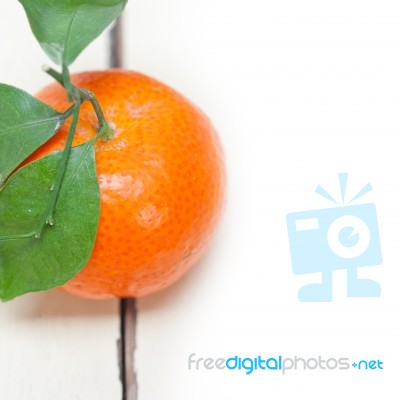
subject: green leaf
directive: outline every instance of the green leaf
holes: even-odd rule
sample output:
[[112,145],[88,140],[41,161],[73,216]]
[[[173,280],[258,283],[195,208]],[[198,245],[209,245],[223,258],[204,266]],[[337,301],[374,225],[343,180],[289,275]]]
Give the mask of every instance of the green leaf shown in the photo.
[[0,187],[14,169],[39,147],[55,134],[65,121],[67,114],[61,114],[24,91],[15,87],[3,84],[0,84]]
[[128,0],[19,0],[25,8],[33,33],[48,56],[56,63],[60,65],[67,66],[71,64],[86,46],[94,40],[123,10]]
[[3,240],[7,236],[22,235],[35,231],[47,209],[52,184],[62,155],[62,151],[56,152],[25,166],[14,173],[0,192],[0,299],[9,300],[26,292],[44,290],[61,285],[69,280],[83,268],[90,257],[95,241],[100,210],[100,197],[95,165],[95,155],[93,142],[91,141],[72,149],[68,161],[66,173],[61,188],[55,210],[53,226],[47,226],[39,239],[35,237]]

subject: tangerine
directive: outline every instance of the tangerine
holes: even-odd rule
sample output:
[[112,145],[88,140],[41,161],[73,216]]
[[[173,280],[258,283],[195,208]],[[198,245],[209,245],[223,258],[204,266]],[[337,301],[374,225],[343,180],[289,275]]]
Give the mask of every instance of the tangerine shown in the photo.
[[[120,70],[110,70],[74,74],[72,78],[73,85],[92,91],[97,97],[107,121],[114,131],[113,137],[105,141],[99,140],[95,143],[96,164],[101,196],[101,209],[97,237],[91,257],[86,266],[73,278],[61,287],[63,291],[86,298],[139,297],[156,292],[174,283],[197,262],[209,243],[219,219],[224,199],[224,187],[225,173],[220,143],[217,134],[207,117],[195,106],[174,90],[152,78],[136,72]],[[95,136],[98,129],[96,116],[90,104],[86,101],[82,106],[73,145],[77,145]],[[36,97],[62,113],[69,105],[64,88],[58,82],[43,88]],[[70,121],[67,121],[57,134],[34,153],[30,160],[40,158],[53,151],[64,148]]]

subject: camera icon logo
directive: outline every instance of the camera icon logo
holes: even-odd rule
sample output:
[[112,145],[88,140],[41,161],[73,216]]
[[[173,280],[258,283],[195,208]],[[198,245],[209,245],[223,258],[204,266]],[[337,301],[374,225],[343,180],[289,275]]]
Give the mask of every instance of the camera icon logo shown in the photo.
[[[376,208],[374,204],[351,205],[292,213],[287,214],[287,224],[293,273],[298,274],[321,273],[322,277],[321,283],[307,285],[299,289],[299,301],[314,302],[332,301],[332,271],[342,269],[347,270],[347,297],[379,297],[381,293],[381,287],[377,282],[367,279],[358,279],[357,274],[358,268],[382,264],[382,258]],[[343,203],[345,198],[347,174],[339,174]],[[350,203],[372,190],[372,186],[368,183],[358,194],[351,199]],[[335,201],[322,187],[318,186],[316,192],[326,198]]]

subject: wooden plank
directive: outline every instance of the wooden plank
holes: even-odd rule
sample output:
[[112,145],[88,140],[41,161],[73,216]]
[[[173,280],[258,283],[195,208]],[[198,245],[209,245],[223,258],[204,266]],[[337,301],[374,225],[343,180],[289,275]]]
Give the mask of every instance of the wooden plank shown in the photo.
[[[26,295],[11,302],[0,305],[0,398],[10,400],[71,400],[76,399],[119,400],[123,396],[119,376],[117,342],[119,335],[119,320],[118,301],[86,301],[54,290],[49,292]],[[50,63],[30,32],[29,26],[20,3],[15,1],[0,3],[0,55],[0,81],[18,86],[32,93],[52,80],[40,70],[43,63]],[[72,68],[73,71],[106,68],[108,61],[108,37],[104,34],[82,54]]]
[[117,353],[118,318],[116,301],[96,302],[79,299],[56,291],[46,293],[30,294],[0,306],[0,388],[1,398],[7,399],[52,400],[89,399],[93,398],[108,400],[121,398]]

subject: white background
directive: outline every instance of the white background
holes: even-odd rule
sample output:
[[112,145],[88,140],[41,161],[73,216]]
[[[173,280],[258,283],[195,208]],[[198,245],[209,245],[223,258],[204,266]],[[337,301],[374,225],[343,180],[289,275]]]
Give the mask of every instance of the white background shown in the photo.
[[[169,84],[198,104],[212,118],[224,144],[229,177],[228,202],[223,221],[211,249],[199,266],[168,291],[139,301],[138,350],[136,356],[140,400],[232,399],[317,400],[399,399],[398,369],[400,328],[398,309],[400,198],[398,170],[400,166],[400,4],[396,1],[319,0],[309,1],[285,0],[136,0],[129,3],[125,17],[126,67],[144,72]],[[120,399],[116,349],[118,333],[117,302],[89,302],[52,292],[27,296],[0,306],[0,397],[7,399]],[[318,276],[293,276],[286,229],[286,213],[333,206],[313,192],[319,183],[335,195],[339,194],[338,172],[349,172],[349,192],[353,194],[369,181],[375,189],[358,202],[376,202],[384,260],[381,266],[361,269],[360,275],[378,280],[382,286],[382,298],[358,299],[345,297],[346,276],[342,270],[334,273],[334,300],[330,303],[298,303],[297,292],[301,285],[318,281]],[[278,373],[257,371],[248,377],[243,371],[188,371],[187,358],[193,352],[199,357],[261,356],[348,357],[352,359],[382,359],[384,371],[297,371],[283,376]],[[19,3],[0,4],[0,81],[15,84],[34,93],[48,80],[38,68],[47,59],[32,39]],[[75,70],[106,67],[105,47],[108,41],[103,36],[79,58]]]

